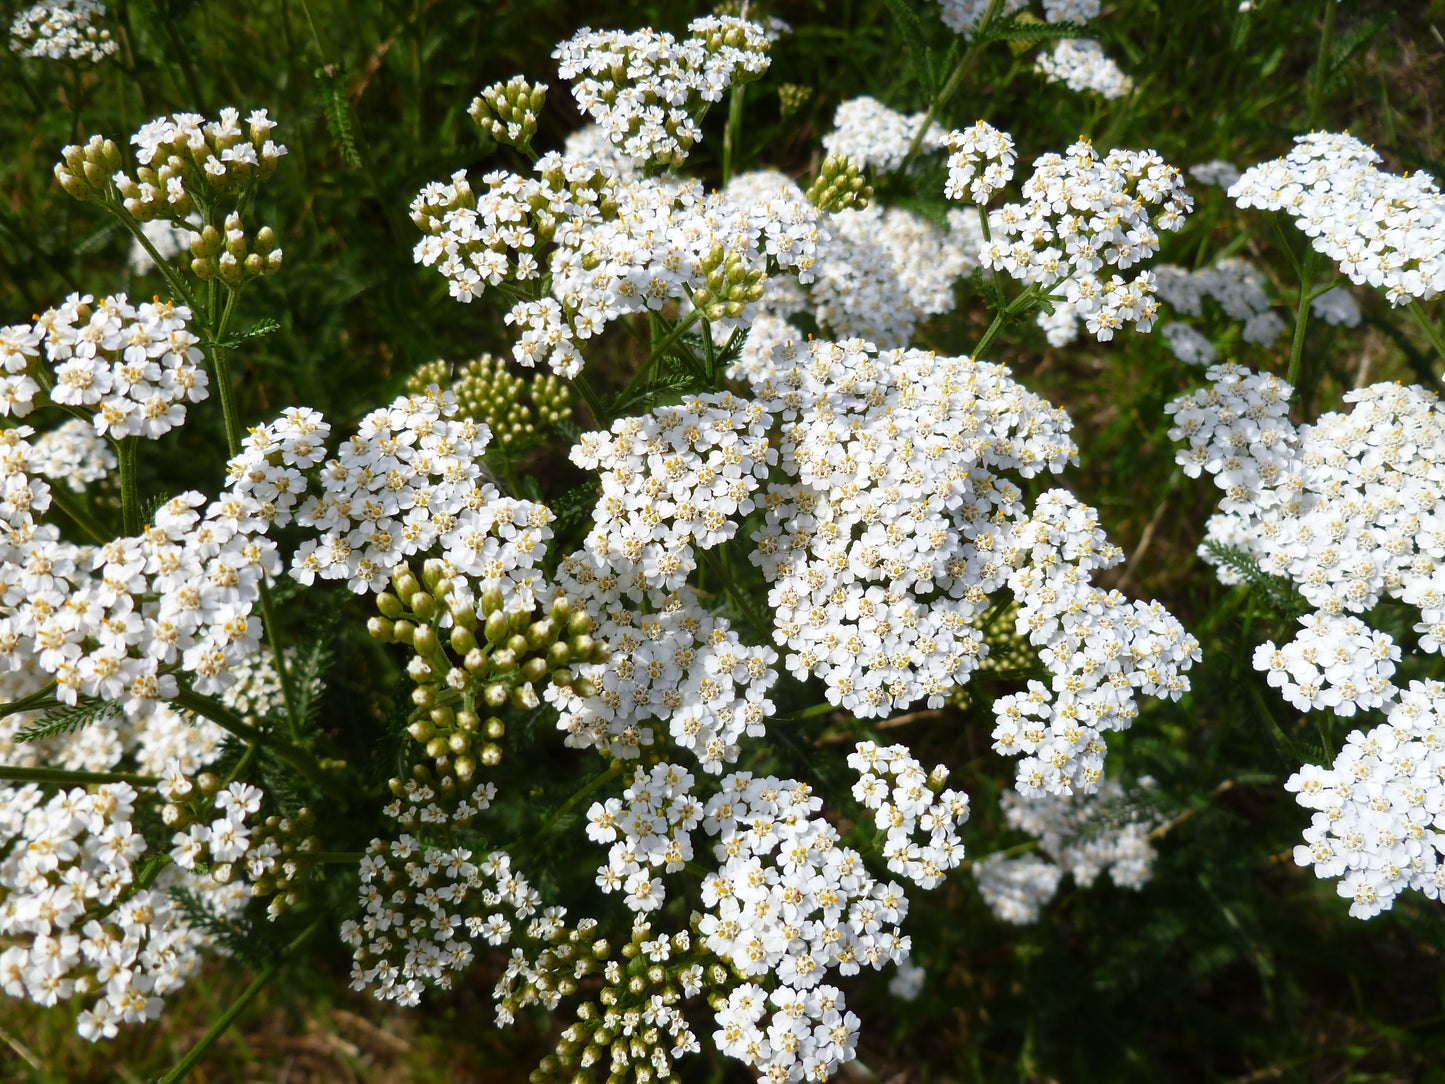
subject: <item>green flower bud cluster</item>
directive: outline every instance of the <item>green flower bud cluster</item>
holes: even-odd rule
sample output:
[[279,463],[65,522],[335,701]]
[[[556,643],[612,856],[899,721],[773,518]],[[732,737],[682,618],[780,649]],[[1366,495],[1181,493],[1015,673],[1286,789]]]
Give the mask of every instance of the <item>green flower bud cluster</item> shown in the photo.
[[607,648],[592,637],[593,619],[560,594],[541,615],[535,602],[530,609],[505,610],[500,587],[485,588],[477,602],[469,584],[451,580],[442,561],[426,560],[420,578],[404,563],[392,574],[392,589],[376,597],[380,615],[369,619],[368,630],[380,641],[406,644],[414,652],[406,670],[415,683],[411,698],[415,707],[407,732],[425,751],[440,775],[453,774],[464,783],[470,781],[479,763],[495,767],[503,753],[497,742],[505,733],[505,723],[495,713],[509,706],[517,710],[531,710],[542,703],[536,687],[545,682],[572,687],[585,698],[595,692],[591,681],[573,673],[573,665],[606,662]]
[[692,297],[693,304],[708,320],[735,319],[740,316],[748,304],[758,301],[763,296],[765,273],[762,269],[748,270],[739,254],[727,252],[722,244],[717,244],[700,263],[705,279],[705,285],[694,291]]
[[273,275],[281,269],[283,252],[277,245],[274,232],[268,225],[256,230],[249,249],[239,213],[231,212],[225,219],[223,233],[210,225],[203,226],[201,232],[190,232],[191,271],[204,281],[218,277],[228,285],[235,286],[255,277]]
[[[458,402],[458,415],[486,425],[493,435],[493,445],[506,450],[515,450],[529,443],[537,434],[537,422],[546,427],[553,427],[571,416],[570,391],[554,374],[539,375],[529,380],[509,374],[504,362],[490,354],[484,354],[464,365],[453,377],[446,362],[438,361],[423,366],[407,381],[406,388],[409,394],[424,394],[428,386],[448,387]],[[532,400],[529,406],[523,399],[524,395]]]
[[[978,671],[986,673],[1013,673],[1038,669],[1041,665],[1036,650],[1030,643],[1026,635],[1020,635],[1016,627],[1017,601],[1010,597],[993,617],[983,637],[990,650],[978,661]],[[948,696],[948,704],[965,709],[970,703],[969,685],[955,687]]]
[[861,172],[857,163],[844,154],[830,154],[822,163],[816,180],[806,193],[805,198],[821,211],[830,213],[846,209],[862,209],[867,206],[873,194],[873,189]]
[[778,86],[781,119],[787,119],[802,109],[812,96],[812,88],[801,84],[785,83]]
[[675,1079],[670,1052],[695,1046],[696,1041],[679,1005],[691,993],[728,986],[735,981],[731,972],[705,953],[693,949],[694,935],[685,930],[650,940],[651,925],[640,917],[634,925],[631,937],[613,957],[605,938],[593,942],[591,956],[607,962],[601,967],[603,985],[594,999],[579,1004],[575,1022],[562,1031],[554,1053],[544,1058],[529,1078],[530,1084],[568,1081],[573,1084],[595,1081],[601,1076],[610,1084],[634,1081],[659,1084]]
[[55,166],[55,175],[62,188],[73,197],[82,201],[102,202],[107,192],[111,177],[120,170],[123,163],[119,147],[111,140],[94,134],[85,145],[68,145],[62,149],[62,161]]
[[527,150],[537,130],[537,116],[545,104],[548,85],[541,83],[531,84],[520,74],[505,83],[497,83],[484,89],[471,103],[469,113],[476,124],[496,142]]
[[269,815],[252,836],[252,848],[269,849],[266,844],[274,844],[276,852],[273,867],[252,880],[251,894],[257,898],[271,897],[267,916],[273,920],[298,903],[304,890],[304,876],[311,864],[308,856],[319,850],[319,842],[312,832],[315,822],[315,814],[304,806],[293,819]]

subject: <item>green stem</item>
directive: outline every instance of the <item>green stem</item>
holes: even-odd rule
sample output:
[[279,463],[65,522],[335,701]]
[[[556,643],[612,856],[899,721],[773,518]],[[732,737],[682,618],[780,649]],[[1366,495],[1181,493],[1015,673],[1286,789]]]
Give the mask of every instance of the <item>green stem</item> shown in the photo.
[[740,141],[745,89],[745,84],[737,84],[732,88],[729,106],[729,113],[724,133],[722,155],[722,184],[725,188],[732,176],[735,143]]
[[52,680],[40,689],[24,697],[0,705],[0,719],[22,712],[55,706],[54,694],[56,687],[56,682]]
[[192,294],[172,265],[159,253],[142,228],[140,223],[121,205],[106,203],[105,205],[122,223],[135,240],[144,248],[154,264],[164,277],[174,296],[189,308],[193,317],[199,316],[199,310]]
[[1298,383],[1301,373],[1303,352],[1311,298],[1311,285],[1316,259],[1316,255],[1311,247],[1300,267],[1301,278],[1298,299],[1296,319],[1286,380],[1291,386],[1291,398],[1298,394]]
[[0,781],[6,782],[47,784],[62,786],[74,785],[81,786],[120,782],[125,782],[137,787],[148,787],[160,782],[158,777],[120,771],[95,772],[87,771],[76,771],[54,768],[30,768],[0,764]]
[[1407,307],[1409,312],[1419,325],[1442,359],[1445,360],[1445,336],[1427,320],[1420,304],[1417,300],[1412,300]]
[[287,718],[290,735],[293,742],[300,740],[300,723],[292,677],[277,630],[278,622],[275,614],[267,576],[263,574],[259,587],[260,602],[267,639],[273,653],[281,687],[283,703]]
[[228,298],[218,320],[215,316],[214,297],[210,315],[216,326],[209,329],[211,344],[207,350],[211,359],[214,379],[217,385],[223,412],[229,455],[233,457],[241,452],[241,426],[230,372],[229,361],[220,343],[229,323],[240,291],[228,287]]
[[970,356],[976,358],[983,353],[1005,327],[1036,302],[1039,296],[1036,286],[1030,285],[1005,307],[997,313]]
[[138,536],[141,528],[139,498],[137,490],[137,437],[124,437],[117,443],[123,519],[123,530],[126,537]]
[[1002,0],[990,0],[989,6],[974,31],[974,39],[959,61],[949,78],[931,103],[911,143],[898,172],[902,173],[917,154],[928,129],[936,114],[954,94],[985,44],[984,34],[1002,6]]
[[997,336],[1007,321],[1007,308],[996,313],[991,323],[969,356],[976,359],[991,343]]
[[[648,357],[628,384],[614,400],[614,404],[623,404],[651,370],[653,366],[701,317],[701,310],[695,308],[679,321],[664,337],[660,342],[655,343]],[[600,425],[612,416],[609,411],[608,417],[598,419]]]
[[992,852],[964,863],[965,867],[975,866],[988,859],[997,856],[1008,858],[1018,856],[1034,850],[1039,846],[1038,840],[1033,840],[1007,848]]
[[1309,104],[1308,127],[1312,132],[1319,122],[1319,117],[1324,95],[1324,89],[1332,42],[1338,0],[1326,0],[1320,44]]
[[182,688],[170,701],[179,707],[205,717],[246,742],[263,745],[270,749],[342,806],[346,805],[346,795],[325,772],[310,754],[298,746],[281,739],[246,722],[234,712],[218,701],[187,688]]
[[[557,822],[585,798],[620,774],[623,768],[623,762],[615,758],[606,770],[594,777],[576,791],[544,821],[537,831],[526,842],[528,843],[544,839]],[[514,847],[509,847],[504,849],[511,853]]]
[[734,581],[725,565],[712,550],[700,548],[699,552],[708,569],[721,580],[727,592],[747,621],[765,641],[768,637],[768,627],[760,620]]
[[51,483],[50,494],[52,503],[57,507],[98,544],[103,544],[111,540],[113,532],[107,530],[81,505],[61,482],[55,481]]
[[158,1084],[176,1084],[187,1076],[211,1047],[230,1027],[268,981],[281,963],[289,959],[320,929],[323,919],[318,919],[309,926],[270,962],[258,971],[250,984],[216,1021],[205,1035],[172,1069],[159,1079]]
[[318,852],[307,852],[303,854],[298,854],[298,859],[315,864],[357,864],[366,856],[364,852],[335,852],[322,851]]
[[571,381],[572,386],[577,390],[587,404],[595,423],[600,426],[605,424],[606,418],[606,412],[599,397],[583,374],[580,374]]
[[[240,293],[239,289],[227,287],[227,300],[217,319],[216,312],[218,299],[214,290],[211,295],[210,312],[214,326],[210,330],[211,345],[209,349],[214,375],[221,401],[230,457],[241,452],[241,426],[226,351],[220,344],[229,325]],[[259,586],[260,603],[267,640],[273,653],[292,741],[299,740],[299,719],[293,681],[279,634],[268,579],[263,576]]]

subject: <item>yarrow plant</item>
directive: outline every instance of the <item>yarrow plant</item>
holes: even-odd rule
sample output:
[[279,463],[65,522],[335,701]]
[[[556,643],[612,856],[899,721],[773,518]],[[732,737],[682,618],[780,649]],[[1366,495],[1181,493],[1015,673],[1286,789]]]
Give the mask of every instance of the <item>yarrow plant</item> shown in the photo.
[[[309,239],[287,257],[266,221],[304,233],[317,225],[286,197],[320,166],[265,108],[178,109],[114,136],[81,111],[98,71],[61,65],[77,97],[53,179],[88,229],[81,255],[115,236],[131,246],[124,283],[39,297],[35,316],[0,327],[0,990],[43,1008],[68,1006],[83,1040],[112,1040],[158,1019],[210,959],[255,973],[239,1002],[163,1080],[179,1080],[271,976],[312,942],[339,942],[351,991],[402,1011],[446,992],[490,989],[484,1021],[548,1037],[531,1081],[666,1083],[688,1073],[688,1058],[716,1054],[774,1084],[828,1080],[885,1032],[871,1018],[937,983],[956,984],[943,925],[1006,937],[1105,892],[1150,908],[1172,831],[1209,805],[1154,780],[1180,725],[1154,723],[1199,714],[1200,636],[1135,584],[1163,510],[1145,527],[1132,561],[1110,495],[1090,498],[1072,480],[1100,477],[1090,452],[1104,423],[1077,426],[1068,404],[1050,401],[1049,368],[1109,373],[1137,353],[1209,386],[1175,394],[1155,434],[1169,433],[1181,477],[1213,476],[1223,494],[1198,551],[1243,613],[1260,695],[1360,727],[1283,783],[1314,819],[1289,855],[1334,882],[1355,916],[1387,910],[1407,889],[1437,899],[1445,883],[1444,693],[1427,656],[1445,653],[1445,417],[1435,392],[1359,377],[1348,410],[1308,417],[1304,330],[1312,319],[1345,330],[1374,318],[1365,292],[1315,280],[1302,258],[1288,378],[1227,358],[1241,342],[1267,364],[1289,330],[1266,252],[1209,247],[1223,214],[1285,211],[1356,287],[1379,287],[1426,324],[1421,304],[1439,292],[1440,192],[1427,176],[1387,174],[1351,137],[1320,134],[1244,173],[1204,161],[1192,169],[1211,217],[1194,227],[1185,173],[1127,133],[1133,85],[1082,25],[1102,14],[1097,0],[947,0],[941,16],[958,40],[937,72],[928,36],[947,36],[890,2],[926,97],[774,84],[798,43],[818,40],[741,3],[688,21],[685,31],[578,29],[541,72],[482,72],[431,133],[448,153],[405,173],[409,208],[360,136],[361,99],[390,45],[356,82],[332,58],[308,11],[321,120],[412,265],[403,292],[418,306],[377,304],[369,336],[400,313],[416,342],[364,349],[379,370],[352,388],[310,358],[269,353],[256,342],[295,331],[284,295],[321,289]],[[974,112],[946,109],[984,49],[1012,48],[1016,70],[1095,95],[1079,128],[1107,134],[1038,143]],[[28,58],[92,62],[118,53],[92,2],[36,6],[12,25],[12,47]],[[131,75],[144,37],[118,12],[127,52],[100,69]],[[478,144],[464,152],[451,126],[466,113]],[[351,350],[362,336],[307,312]],[[252,303],[290,317],[240,323]],[[415,111],[417,144],[429,140],[430,106]],[[177,87],[199,82],[177,49]]]

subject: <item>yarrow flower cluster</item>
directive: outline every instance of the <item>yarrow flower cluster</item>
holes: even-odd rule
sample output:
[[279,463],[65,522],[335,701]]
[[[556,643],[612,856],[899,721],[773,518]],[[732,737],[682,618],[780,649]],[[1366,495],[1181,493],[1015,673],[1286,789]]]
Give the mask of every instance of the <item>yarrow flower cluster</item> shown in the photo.
[[1285,700],[1302,711],[1328,708],[1343,716],[1378,707],[1395,697],[1397,691],[1390,679],[1400,658],[1400,649],[1385,633],[1369,629],[1359,618],[1316,613],[1299,619],[1303,629],[1281,649],[1268,639],[1257,647],[1254,656],[1255,669],[1269,674],[1269,684],[1279,688]]
[[1176,417],[1171,439],[1188,439],[1190,448],[1175,455],[1189,474],[1208,469],[1225,493],[1200,554],[1218,565],[1224,583],[1235,577],[1209,545],[1234,546],[1244,551],[1264,572],[1289,578],[1309,606],[1324,616],[1366,612],[1387,596],[1421,609],[1420,648],[1431,653],[1445,646],[1440,560],[1445,557],[1445,508],[1441,502],[1442,455],[1445,451],[1445,413],[1435,395],[1419,387],[1379,384],[1347,392],[1343,398],[1355,408],[1348,414],[1329,413],[1297,429],[1285,417],[1291,387],[1274,377],[1223,364],[1207,371],[1213,385],[1166,407]]
[[1370,147],[1346,133],[1314,132],[1295,137],[1295,148],[1285,157],[1251,167],[1227,191],[1240,207],[1289,213],[1317,250],[1335,262],[1354,284],[1383,287],[1392,305],[1430,299],[1445,290],[1445,196],[1427,173],[1396,175],[1378,169],[1382,157]]
[[1306,765],[1286,785],[1316,815],[1295,860],[1338,882],[1356,917],[1369,917],[1390,906],[1398,892],[1414,887],[1436,897],[1442,884],[1431,825],[1437,811],[1440,686],[1413,682],[1403,692],[1390,681],[1402,652],[1390,636],[1358,619],[1387,596],[1420,610],[1418,649],[1426,653],[1445,650],[1445,507],[1442,502],[1445,413],[1434,395],[1417,386],[1378,384],[1345,393],[1350,414],[1330,413],[1297,428],[1286,419],[1290,385],[1228,364],[1209,369],[1210,387],[1170,403],[1176,424],[1169,434],[1191,445],[1176,456],[1189,474],[1208,469],[1226,492],[1200,551],[1225,583],[1242,580],[1242,559],[1267,574],[1285,578],[1314,613],[1301,618],[1302,631],[1281,647],[1268,640],[1255,651],[1254,662],[1299,710],[1328,709],[1345,716],[1380,707],[1387,711],[1387,724],[1352,734],[1332,770]]
[[[445,849],[424,844],[411,832],[423,825],[435,828],[470,824],[472,818],[489,807],[496,788],[482,783],[464,801],[448,801],[426,785],[414,780],[393,786],[401,794],[385,811],[411,829],[390,840],[374,839],[360,865],[359,901],[364,911],[363,919],[343,922],[340,932],[342,940],[353,948],[352,990],[369,990],[375,998],[405,1005],[417,1005],[427,984],[447,989],[474,960],[473,941],[484,939],[496,946],[510,941],[513,920],[526,919],[540,907],[540,897],[525,879],[512,873],[507,855],[498,853],[477,864],[467,848]],[[488,918],[478,912],[477,903],[484,909],[506,907]]]
[[[703,903],[709,908],[698,927],[707,947],[745,978],[717,1012],[719,1049],[755,1067],[766,1079],[823,1080],[853,1054],[859,1021],[846,1010],[842,993],[822,982],[830,968],[849,976],[864,966],[878,968],[907,959],[910,941],[898,928],[909,906],[900,886],[874,881],[857,852],[838,845],[835,829],[815,814],[822,804],[804,783],[738,772],[723,779],[723,789],[708,801],[701,827],[718,840],[713,849],[721,868],[703,881]],[[770,975],[778,984],[766,998],[778,1007],[766,1029],[759,1024],[766,1012],[765,991],[754,980]]]
[[738,757],[743,735],[760,737],[775,707],[766,694],[777,679],[775,650],[743,644],[726,619],[707,613],[689,588],[670,593],[648,587],[639,567],[599,567],[585,550],[564,559],[555,579],[569,595],[582,599],[596,622],[595,636],[613,652],[612,664],[580,669],[596,693],[582,697],[577,686],[549,690],[548,697],[561,711],[557,726],[566,733],[568,746],[593,747],[613,757],[630,760],[656,741],[650,718],[665,722],[673,743],[692,752],[706,772],[718,774]]
[[211,876],[164,874],[148,887],[136,888],[137,864],[148,848],[133,823],[140,794],[129,783],[107,783],[90,792],[80,788],[55,791],[47,799],[37,785],[0,790],[0,939],[7,945],[0,954],[0,988],[8,995],[50,1005],[79,996],[86,1006],[77,1019],[77,1031],[86,1039],[115,1038],[121,1025],[156,1019],[167,995],[178,989],[199,966],[201,949],[209,947],[210,935],[186,916],[168,893],[170,888],[184,883],[216,917],[236,915],[247,900],[244,887],[223,885]]
[[[974,32],[990,6],[990,0],[940,0],[942,21],[956,33],[962,34],[966,39],[973,37]],[[1101,0],[1043,0],[1042,4],[1045,20],[1049,23],[1067,22],[1084,23],[1098,16],[1101,9]],[[1027,7],[1030,0],[1003,0],[994,18],[1003,19]]]
[[[426,395],[404,396],[364,417],[356,432],[320,470],[320,492],[306,493],[305,476],[290,477],[282,500],[288,516],[293,505],[295,522],[318,536],[305,540],[292,556],[291,575],[304,584],[319,578],[345,580],[356,593],[383,591],[389,577],[408,557],[436,549],[456,572],[507,588],[510,608],[531,608],[531,571],[550,536],[551,513],[544,506],[503,496],[484,476],[481,457],[491,438],[486,428],[468,419],[455,420],[456,400],[434,389]],[[258,454],[297,457],[299,465],[316,466],[324,457],[329,426],[316,412],[301,408],[256,435]]]
[[157,702],[173,698],[178,689],[175,667],[189,674],[198,693],[219,693],[234,681],[229,668],[257,652],[261,621],[253,615],[262,576],[281,570],[274,543],[264,537],[267,521],[255,513],[254,483],[246,476],[209,505],[201,494],[190,491],[166,502],[142,536],[117,538],[92,551],[60,541],[54,528],[35,524],[32,516],[50,505],[49,485],[34,476],[27,427],[7,430],[6,501],[0,508],[11,528],[3,553],[4,594],[0,596],[0,660],[11,670],[35,667],[54,676],[57,700],[74,705],[81,694],[118,703],[132,719],[154,710]]
[[39,434],[33,443],[33,464],[36,472],[55,482],[63,482],[72,492],[81,493],[111,474],[119,463],[106,440],[96,433],[93,423],[73,417],[55,429]]
[[972,870],[984,901],[1000,920],[1021,926],[1037,921],[1042,907],[1052,899],[1064,875],[1069,875],[1080,888],[1088,888],[1107,870],[1114,885],[1138,890],[1149,880],[1155,855],[1149,836],[1155,822],[1149,811],[1129,802],[1121,785],[1109,779],[1091,796],[1028,798],[1006,790],[999,801],[1008,827],[1033,835],[1042,854],[1028,854],[1012,857],[998,852],[975,864]]
[[1058,40],[1051,54],[1038,56],[1034,69],[1052,83],[1061,82],[1070,90],[1081,93],[1088,92],[1098,93],[1106,100],[1114,100],[1129,94],[1133,88],[1133,82],[1103,50],[1102,46],[1094,40],[1065,38]]
[[975,204],[984,205],[1012,180],[1016,156],[1012,136],[982,121],[967,129],[951,131],[947,136],[946,145],[950,152],[947,162],[948,176],[944,190],[945,198],[963,201],[966,185],[968,194]]
[[666,165],[679,165],[702,135],[696,119],[706,104],[719,101],[731,85],[759,78],[768,68],[770,39],[763,26],[732,16],[706,16],[689,23],[689,37],[679,42],[672,34],[646,29],[632,33],[584,29],[554,50],[560,76],[570,81],[579,108],[602,128],[614,144],[630,157]]
[[877,715],[924,698],[935,707],[976,668],[989,649],[973,623],[989,608],[991,594],[1007,585],[1019,601],[1016,622],[1056,676],[1057,703],[1040,687],[1036,708],[1052,719],[1041,742],[999,740],[999,751],[1031,754],[1019,767],[1021,787],[1061,792],[1098,785],[1103,748],[1098,730],[1126,727],[1134,716],[1133,690],[1176,698],[1188,685],[1179,673],[1196,658],[1198,646],[1166,612],[1090,586],[1087,575],[1122,558],[1105,540],[1092,511],[1061,490],[1050,491],[1028,516],[1019,491],[1001,472],[1059,471],[1075,455],[1066,415],[1021,389],[1000,366],[912,351],[875,355],[859,343],[814,343],[796,366],[757,387],[760,400],[783,420],[780,466],[798,481],[770,486],[760,502],[767,513],[753,556],[769,583],[777,642],[791,649],[784,663],[798,678],[823,678],[829,700],[861,716]]
[[469,301],[505,279],[526,282],[551,272],[551,296],[516,302],[506,318],[522,333],[512,352],[519,363],[530,367],[544,361],[561,376],[575,377],[583,364],[577,343],[597,336],[618,316],[657,310],[679,299],[727,331],[750,318],[770,261],[807,281],[827,239],[819,225],[819,212],[781,175],[736,179],[726,192],[705,195],[699,182],[672,178],[627,180],[594,158],[566,158],[551,152],[538,161],[536,181],[501,171],[486,175],[489,192],[477,196],[461,172],[447,184],[429,184],[412,204],[412,219],[426,234],[413,254],[418,263],[437,266],[457,300]]
[[1220,159],[1215,159],[1190,166],[1187,171],[1198,183],[1208,186],[1216,186],[1226,190],[1239,180],[1241,174],[1238,168],[1228,161]]
[[753,495],[778,457],[766,438],[773,418],[758,404],[741,400],[726,392],[687,398],[678,407],[659,409],[641,417],[614,421],[611,433],[585,433],[571,455],[579,467],[599,470],[603,487],[586,547],[600,565],[622,569],[639,568],[647,586],[670,591],[680,588],[696,565],[695,549],[711,549],[736,535],[736,518],[754,510]]
[[1412,681],[1389,709],[1384,723],[1366,731],[1353,731],[1330,768],[1307,764],[1287,781],[1286,788],[1304,808],[1315,810],[1303,844],[1294,848],[1294,861],[1322,878],[1338,878],[1337,892],[1351,901],[1350,915],[1366,919],[1391,908],[1399,893],[1414,889],[1435,900],[1445,888],[1445,811],[1445,686],[1435,681]]
[[[905,745],[881,747],[872,742],[859,742],[847,762],[861,776],[853,788],[853,796],[875,815],[875,825],[887,833],[883,851],[890,870],[929,890],[942,882],[945,873],[961,863],[964,851],[956,829],[968,818],[969,806],[967,794],[943,787],[949,773],[945,765],[938,765],[927,774]],[[928,841],[920,845],[912,836],[919,830],[929,833]]]
[[1106,281],[1101,274],[1107,267],[1125,271],[1159,251],[1159,230],[1178,230],[1193,205],[1178,171],[1152,152],[1113,150],[1102,160],[1087,141],[1071,145],[1065,156],[1045,154],[1034,161],[1034,174],[1021,186],[1025,204],[1006,204],[987,213],[991,240],[982,247],[978,261],[984,268],[1000,270],[1044,292],[1053,301],[1070,306],[1070,314],[1085,321],[1090,332],[1104,342],[1128,322],[1145,332],[1151,328],[1158,310],[1153,274],[1142,270],[1131,282],[1115,273]]
[[29,333],[22,324],[0,331],[0,351],[5,351],[5,374],[0,377],[0,412],[26,416],[33,410],[40,387],[30,373],[29,357],[41,344],[54,370],[53,379],[45,377],[49,401],[91,413],[95,434],[119,441],[129,436],[156,439],[185,421],[186,405],[206,399],[209,385],[198,338],[187,327],[192,315],[188,307],[154,301],[132,306],[124,293],[97,300],[91,295],[72,294],[64,304],[41,315]]
[[[894,173],[903,165],[915,135],[923,125],[925,113],[902,115],[871,97],[863,96],[843,101],[836,109],[832,131],[823,136],[822,143],[827,153],[841,155],[880,173]],[[920,148],[925,152],[944,146],[945,132],[936,122],[930,122],[924,134]]]
[[690,834],[702,819],[703,805],[691,792],[695,778],[685,770],[666,762],[647,770],[639,766],[621,800],[614,798],[592,805],[587,814],[589,838],[595,842],[611,844],[607,863],[598,869],[598,885],[606,892],[622,891],[627,907],[641,913],[658,909],[666,897],[658,871],[679,872],[694,856]]
[[96,25],[96,20],[106,14],[105,4],[96,0],[46,0],[35,4],[16,15],[10,26],[10,50],[26,57],[97,63],[118,51],[118,44],[106,28]]
[[[1273,302],[1265,288],[1265,278],[1249,261],[1236,257],[1225,257],[1208,267],[1192,270],[1173,265],[1162,265],[1154,268],[1157,297],[1180,315],[1198,317],[1204,314],[1203,301],[1211,298],[1228,319],[1244,324],[1239,333],[1243,341],[1269,347],[1286,331],[1285,323],[1273,310]],[[1207,353],[1192,340],[1184,338],[1198,358]],[[1172,345],[1183,332],[1165,332]],[[1212,363],[1214,359],[1211,346],[1203,363]],[[1180,356],[1188,363],[1201,363],[1188,356]]]

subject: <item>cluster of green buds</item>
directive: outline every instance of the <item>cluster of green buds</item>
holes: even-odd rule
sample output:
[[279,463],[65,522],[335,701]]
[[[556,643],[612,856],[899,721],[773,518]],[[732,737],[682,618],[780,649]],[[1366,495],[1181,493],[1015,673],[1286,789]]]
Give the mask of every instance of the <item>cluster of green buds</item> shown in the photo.
[[505,83],[496,83],[483,90],[471,103],[468,113],[481,130],[497,142],[530,153],[530,143],[537,130],[537,117],[545,103],[548,86],[542,83],[530,83],[520,74]]
[[277,246],[274,231],[266,225],[256,231],[249,247],[239,213],[231,212],[225,219],[223,232],[210,225],[190,234],[191,271],[204,281],[218,277],[228,285],[235,286],[255,277],[273,275],[280,270],[283,258],[282,250]]
[[700,267],[705,276],[705,284],[692,293],[693,304],[707,320],[735,319],[741,315],[748,304],[756,302],[763,296],[766,273],[762,268],[748,270],[739,254],[727,251],[720,242],[713,247],[700,263]]
[[604,645],[592,638],[593,619],[559,594],[541,615],[537,603],[506,610],[500,586],[486,587],[478,600],[465,578],[448,576],[445,563],[431,558],[424,563],[420,578],[405,564],[392,575],[392,589],[377,596],[379,615],[370,619],[368,629],[376,639],[408,645],[413,653],[406,670],[415,683],[412,699],[415,709],[407,727],[411,738],[423,747],[439,774],[453,774],[464,783],[471,779],[479,762],[490,767],[500,762],[505,723],[494,713],[508,707],[525,712],[541,705],[537,687],[545,682],[572,687],[585,698],[595,691],[590,680],[574,674],[573,665],[604,663],[609,655]]
[[529,380],[510,374],[503,361],[489,354],[482,354],[453,373],[447,363],[441,360],[421,366],[405,384],[409,394],[424,394],[432,384],[450,390],[458,403],[458,415],[487,426],[493,437],[493,444],[505,451],[514,451],[531,442],[537,436],[539,424],[544,428],[554,427],[572,416],[569,388],[554,374],[537,375]]
[[[1011,597],[1001,602],[987,620],[983,633],[989,651],[978,661],[978,674],[995,676],[1000,680],[1029,674],[1042,668],[1035,648],[1031,645],[1026,635],[1021,635],[1016,628],[1017,601]],[[966,708],[971,702],[969,685],[956,686],[948,696],[948,703],[959,708]]]
[[120,150],[113,140],[94,134],[84,145],[68,145],[62,149],[62,160],[54,168],[57,181],[68,194],[79,200],[91,202],[104,202],[112,176],[121,169],[123,162]]
[[873,189],[855,161],[843,154],[830,154],[822,163],[815,181],[805,194],[805,198],[822,212],[829,213],[847,209],[861,210],[867,206],[873,194]]
[[574,1022],[562,1032],[554,1053],[544,1058],[529,1078],[530,1084],[568,1081],[574,1084],[597,1080],[601,1074],[608,1084],[637,1081],[643,1084],[661,1084],[674,1079],[673,1052],[697,1048],[696,1039],[679,1005],[685,998],[710,990],[715,993],[735,980],[727,967],[694,948],[695,935],[686,930],[652,937],[650,924],[640,915],[634,924],[630,940],[614,955],[604,938],[591,945],[591,956],[606,961],[600,968],[603,984],[594,999],[579,1004]]
[[810,99],[813,92],[812,88],[805,85],[790,83],[783,83],[778,88],[778,93],[781,118],[787,119],[802,109]]
[[303,889],[303,877],[312,864],[310,857],[320,850],[319,841],[312,831],[315,824],[315,815],[311,809],[303,807],[291,818],[271,815],[258,827],[252,838],[252,850],[273,858],[268,870],[253,878],[251,889],[253,896],[259,898],[270,897],[267,916],[273,921],[299,902]]

